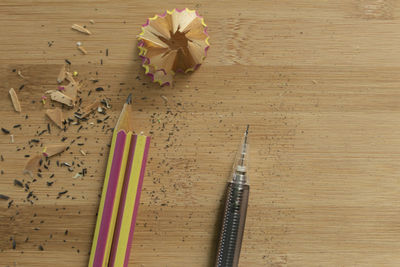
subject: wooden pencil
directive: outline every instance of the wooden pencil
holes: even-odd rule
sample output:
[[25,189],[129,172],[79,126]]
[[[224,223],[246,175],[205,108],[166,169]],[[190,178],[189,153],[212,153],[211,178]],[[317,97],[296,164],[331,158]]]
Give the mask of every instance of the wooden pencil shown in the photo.
[[130,145],[133,129],[131,117],[131,95],[129,95],[114,129],[105,177],[98,213],[89,262],[89,267],[107,267],[109,259],[118,210],[123,182],[124,182],[125,170],[130,149]]
[[141,190],[144,176],[150,141],[150,138],[142,135],[133,135],[132,138],[125,176],[119,207],[118,216],[115,230],[110,259],[108,267],[127,267],[128,265],[136,219],[139,207]]

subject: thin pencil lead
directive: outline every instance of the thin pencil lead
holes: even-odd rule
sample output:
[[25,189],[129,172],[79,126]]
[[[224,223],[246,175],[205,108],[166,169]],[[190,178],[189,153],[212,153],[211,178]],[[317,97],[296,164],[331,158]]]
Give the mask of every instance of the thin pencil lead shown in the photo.
[[244,144],[248,143],[247,142],[247,138],[249,129],[249,125],[248,124],[245,132]]
[[130,93],[127,98],[126,103],[128,104],[132,104],[132,94]]

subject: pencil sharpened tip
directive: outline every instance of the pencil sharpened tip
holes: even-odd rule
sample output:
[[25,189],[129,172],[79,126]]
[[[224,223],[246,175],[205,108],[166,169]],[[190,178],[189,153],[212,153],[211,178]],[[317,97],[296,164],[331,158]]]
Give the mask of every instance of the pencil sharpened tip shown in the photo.
[[130,93],[127,98],[126,103],[128,104],[132,104],[132,94]]

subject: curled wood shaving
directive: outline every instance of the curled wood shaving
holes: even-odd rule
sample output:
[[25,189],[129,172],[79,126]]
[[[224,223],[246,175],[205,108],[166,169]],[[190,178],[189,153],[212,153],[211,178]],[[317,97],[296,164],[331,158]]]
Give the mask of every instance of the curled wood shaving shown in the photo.
[[87,34],[87,35],[91,35],[91,32],[85,28],[77,24],[73,24],[71,27],[73,29],[79,32]]
[[24,174],[28,174],[32,179],[33,175],[33,174],[39,166],[40,159],[43,157],[40,155],[35,155],[35,156],[31,158],[27,161],[23,171]]
[[80,150],[80,153],[84,156],[86,156],[86,153],[82,150]]
[[52,122],[53,121],[59,128],[63,128],[63,122],[64,120],[62,112],[60,108],[57,108],[53,109],[48,109],[46,110],[46,114]]
[[87,53],[86,49],[82,46],[77,46],[77,49],[81,51],[82,53],[82,54],[86,55]]
[[61,83],[65,80],[66,76],[66,67],[64,63],[61,69],[57,78],[57,82],[60,83]]
[[21,108],[20,103],[18,99],[17,95],[14,89],[12,87],[9,91],[10,96],[14,107],[15,111],[20,112],[21,112]]
[[11,134],[10,136],[11,140],[11,143],[14,143],[14,135]]
[[43,151],[43,155],[46,157],[50,157],[61,153],[67,148],[67,145],[63,144],[52,144],[45,146],[45,147]]
[[56,101],[69,106],[74,106],[74,101],[68,96],[67,96],[59,91],[55,91],[50,94],[51,99],[54,101]]
[[92,24],[95,24],[95,21],[91,19],[91,20],[88,21]]

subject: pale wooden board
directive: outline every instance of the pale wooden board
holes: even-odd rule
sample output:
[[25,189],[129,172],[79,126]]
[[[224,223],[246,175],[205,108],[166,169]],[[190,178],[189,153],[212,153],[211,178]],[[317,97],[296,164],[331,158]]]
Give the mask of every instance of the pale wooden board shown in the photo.
[[[86,145],[79,147],[74,143],[69,151],[56,158],[61,161],[84,160],[89,174],[83,180],[71,178],[74,174],[54,164],[32,188],[39,199],[33,206],[23,202],[27,193],[12,184],[14,179],[23,179],[24,154],[37,151],[26,144],[38,130],[45,129],[47,121],[40,98],[45,90],[56,89],[58,73],[65,57],[71,60],[81,79],[86,80],[98,73],[99,84],[94,85],[86,81],[82,87],[84,92],[102,85],[106,91],[92,94],[110,97],[113,106],[108,124],[113,126],[127,94],[133,89],[135,123],[139,131],[153,132],[150,153],[134,240],[130,266],[213,266],[222,199],[235,151],[246,123],[251,125],[250,201],[240,266],[400,266],[400,163],[400,83],[398,78],[400,69],[400,9],[397,1],[239,1],[207,1],[196,3],[184,1],[41,1],[3,0],[0,6],[0,126],[12,130],[16,142],[10,145],[10,137],[0,133],[0,153],[6,158],[0,165],[0,193],[10,195],[15,204],[8,210],[6,201],[0,201],[0,266],[86,266],[95,220],[111,134],[96,125],[76,134],[76,126],[64,133],[54,127],[52,135],[45,134],[39,139],[58,141],[68,135],[67,143],[80,134]],[[135,39],[145,19],[168,8],[197,8],[209,26],[211,48],[204,65],[192,75],[177,77],[175,87],[160,88],[145,77],[138,58]],[[12,86],[18,94],[23,111],[20,115],[14,111],[7,92]],[[88,26],[93,35],[88,36],[71,30],[73,23]],[[89,52],[83,56],[75,47],[80,40]],[[57,193],[66,188],[71,198],[56,199]],[[50,172],[56,172],[52,188],[45,185]],[[24,81],[11,69],[20,69],[29,81]],[[13,251],[10,237],[16,237],[17,248]],[[22,130],[11,128],[16,123],[23,124]],[[16,152],[16,148],[26,146],[27,150]],[[87,157],[81,156],[79,149],[85,150]],[[44,251],[38,251],[38,245],[43,245]],[[162,98],[162,94],[168,98],[168,104]],[[47,41],[55,41],[51,48]]]

